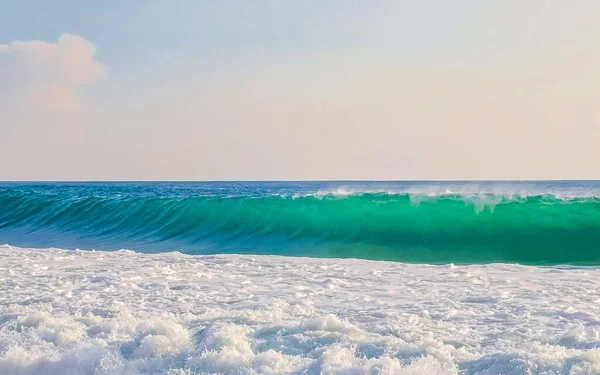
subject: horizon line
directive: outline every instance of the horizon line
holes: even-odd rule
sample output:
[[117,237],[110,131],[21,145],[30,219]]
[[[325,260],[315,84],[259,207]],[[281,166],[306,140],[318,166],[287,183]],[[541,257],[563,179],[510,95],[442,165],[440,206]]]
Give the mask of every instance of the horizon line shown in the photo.
[[151,180],[146,180],[0,180],[0,183],[104,183],[158,183],[162,182],[195,183],[219,183],[246,182],[250,183],[257,182],[270,182],[274,183],[281,182],[600,182],[600,179],[270,179],[258,180],[248,179],[236,180],[232,179],[214,180],[207,179],[207,180]]

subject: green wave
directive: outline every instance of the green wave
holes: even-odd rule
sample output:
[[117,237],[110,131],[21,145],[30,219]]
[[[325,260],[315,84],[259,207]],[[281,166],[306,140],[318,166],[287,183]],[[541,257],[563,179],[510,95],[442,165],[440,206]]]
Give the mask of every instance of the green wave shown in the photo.
[[5,190],[0,193],[0,241],[23,246],[37,238],[54,245],[78,244],[113,249],[126,247],[142,251],[178,250],[191,254],[230,252],[305,256],[346,257],[425,263],[472,263],[513,262],[525,264],[600,264],[600,199],[594,197],[562,199],[547,195],[512,198],[494,195],[441,195],[437,196],[375,193],[337,197],[332,195],[293,197],[274,196],[262,197],[198,197],[176,198],[152,197],[89,197],[75,198]]

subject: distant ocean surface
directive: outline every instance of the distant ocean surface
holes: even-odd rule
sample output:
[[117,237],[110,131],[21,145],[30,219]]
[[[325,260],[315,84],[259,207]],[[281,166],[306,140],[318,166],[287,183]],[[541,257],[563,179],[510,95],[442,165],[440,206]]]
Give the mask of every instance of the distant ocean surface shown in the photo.
[[575,265],[600,265],[600,181],[500,182],[344,182],[270,182],[26,183],[0,183],[0,242],[21,247],[54,247],[67,249],[130,250],[145,253],[176,251],[188,254],[214,254],[225,253],[372,259],[433,264],[514,263],[536,265],[570,264]]

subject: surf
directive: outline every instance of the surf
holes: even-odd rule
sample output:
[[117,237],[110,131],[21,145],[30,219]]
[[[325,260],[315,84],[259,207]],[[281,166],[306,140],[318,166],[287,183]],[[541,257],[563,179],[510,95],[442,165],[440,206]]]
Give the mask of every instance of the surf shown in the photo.
[[377,192],[321,192],[301,194],[177,195],[171,194],[129,194],[119,189],[95,190],[81,194],[41,189],[3,188],[0,192],[0,241],[14,245],[117,250],[123,248],[144,252],[180,251],[189,254],[244,253],[321,257],[355,258],[436,264],[451,263],[495,263],[600,265],[600,198],[593,196],[562,197],[551,194],[522,195],[483,193],[471,194],[448,192],[437,193]]

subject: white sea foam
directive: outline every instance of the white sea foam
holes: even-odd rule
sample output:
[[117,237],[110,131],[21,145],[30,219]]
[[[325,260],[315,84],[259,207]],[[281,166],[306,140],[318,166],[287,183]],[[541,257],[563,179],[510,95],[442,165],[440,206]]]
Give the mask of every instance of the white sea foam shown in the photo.
[[[441,198],[457,198],[481,207],[478,210],[488,207],[492,210],[496,205],[505,201],[523,200],[529,197],[544,196],[564,200],[569,200],[583,198],[600,198],[600,190],[595,186],[552,186],[506,182],[489,183],[463,182],[446,182],[442,184],[433,183],[420,185],[420,184],[397,186],[391,184],[387,186],[383,182],[373,186],[368,185],[359,187],[350,185],[312,192],[296,193],[290,196],[294,198],[313,197],[321,199],[327,197],[345,198],[351,196],[369,194],[410,195],[410,200],[417,204],[423,201]],[[290,195],[277,193],[273,195],[286,197]]]
[[465,266],[433,266],[356,260],[316,259],[234,255],[188,256],[177,253],[150,255],[128,251],[104,252],[24,249],[0,245],[0,374],[234,374],[525,374],[600,373],[600,270],[577,268],[543,268],[509,265]]

